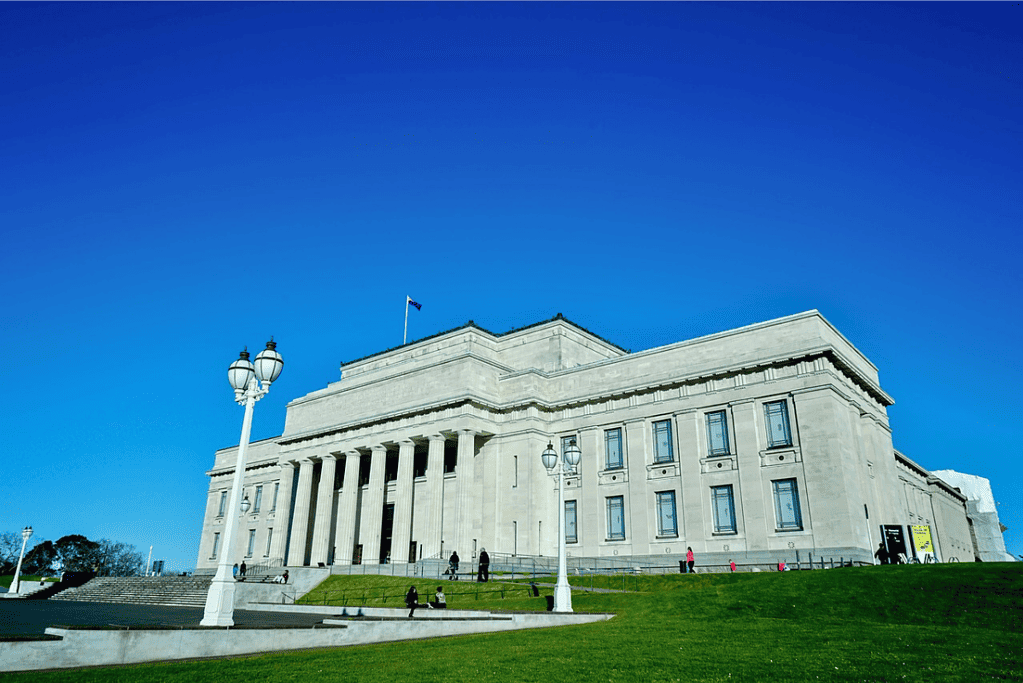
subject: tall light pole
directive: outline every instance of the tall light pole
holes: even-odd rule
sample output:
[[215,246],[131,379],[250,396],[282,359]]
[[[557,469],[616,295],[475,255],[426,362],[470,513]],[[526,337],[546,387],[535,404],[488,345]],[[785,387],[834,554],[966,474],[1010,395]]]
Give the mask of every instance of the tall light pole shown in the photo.
[[246,349],[242,351],[239,358],[229,368],[228,379],[235,392],[236,402],[245,407],[245,411],[228,512],[227,526],[224,535],[219,566],[207,596],[202,626],[233,626],[235,579],[232,571],[233,543],[239,520],[239,510],[244,514],[249,507],[247,498],[239,504],[243,484],[247,450],[249,443],[254,403],[267,394],[271,383],[277,379],[283,366],[283,360],[276,350],[276,343],[271,340],[255,359],[255,364],[249,361],[249,355]]
[[571,601],[571,588],[567,580],[565,511],[564,496],[564,480],[568,473],[573,473],[581,458],[581,452],[573,439],[563,453],[563,459],[559,466],[558,455],[550,442],[541,456],[542,461],[549,474],[557,479],[559,493],[558,514],[559,521],[558,556],[558,577],[554,593],[554,612],[573,612]]
[[32,535],[33,531],[32,527],[28,526],[22,529],[23,542],[16,570],[11,585],[10,592],[16,594],[20,592],[20,573],[22,566],[26,545],[28,540]]

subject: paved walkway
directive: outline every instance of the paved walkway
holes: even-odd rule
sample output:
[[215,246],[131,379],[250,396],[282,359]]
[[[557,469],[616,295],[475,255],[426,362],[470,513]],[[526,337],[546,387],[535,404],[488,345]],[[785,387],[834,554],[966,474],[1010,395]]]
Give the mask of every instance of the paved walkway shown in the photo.
[[[203,608],[198,608],[59,601],[13,600],[0,601],[0,638],[30,635],[44,635],[46,627],[62,625],[83,626],[172,627],[198,627],[203,615]],[[341,608],[326,607],[322,614],[304,614],[242,610],[234,610],[235,627],[244,628],[274,628],[309,627],[321,623],[323,619],[340,613]]]

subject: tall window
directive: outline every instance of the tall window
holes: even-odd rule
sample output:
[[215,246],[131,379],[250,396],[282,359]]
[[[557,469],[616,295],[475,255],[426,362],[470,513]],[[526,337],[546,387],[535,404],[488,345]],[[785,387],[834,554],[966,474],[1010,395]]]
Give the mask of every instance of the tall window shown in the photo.
[[246,556],[249,557],[253,556],[256,533],[256,529],[250,529],[249,532],[247,550]]
[[220,537],[220,533],[214,533],[212,553],[211,554],[211,559],[216,559],[219,547]]
[[270,554],[272,542],[273,534],[273,528],[268,528],[265,555],[267,558]]
[[733,487],[730,485],[711,487],[712,499],[712,505],[714,516],[714,531],[717,533],[736,533],[736,526],[734,510]]
[[674,491],[657,492],[658,536],[678,536],[677,528],[675,495]]
[[262,499],[263,485],[258,485],[255,490],[254,500],[252,512],[255,513],[259,513]]
[[726,455],[730,453],[726,412],[722,411],[707,413],[706,417],[708,437],[709,454],[713,456],[718,455]]
[[220,499],[218,517],[223,517],[225,513],[227,501],[227,491],[222,491]]
[[784,399],[779,401],[764,404],[769,448],[792,445],[788,416],[787,403]]
[[625,540],[624,515],[624,501],[623,496],[615,496],[606,498],[607,504],[607,514],[608,536],[609,540]]
[[654,463],[668,463],[674,460],[672,444],[671,424],[670,420],[657,421],[653,423]]
[[566,543],[577,543],[577,500],[565,501],[565,517],[566,535],[565,539]]
[[623,466],[622,437],[620,428],[605,430],[606,469],[621,469]]
[[772,481],[774,492],[777,526],[778,530],[799,530],[803,528],[799,503],[798,491],[796,479]]
[[276,511],[279,490],[280,484],[278,481],[274,486],[274,490],[273,494],[271,512]]

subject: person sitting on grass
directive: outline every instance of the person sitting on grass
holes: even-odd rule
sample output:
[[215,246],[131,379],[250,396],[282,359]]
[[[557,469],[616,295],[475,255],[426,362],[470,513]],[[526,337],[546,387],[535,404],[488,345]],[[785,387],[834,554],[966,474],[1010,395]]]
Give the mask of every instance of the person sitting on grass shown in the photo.
[[409,618],[413,617],[415,609],[419,607],[418,600],[418,593],[415,586],[413,584],[407,593],[405,598],[406,606],[410,608]]
[[446,609],[446,596],[444,595],[442,586],[438,586],[436,592],[435,596],[435,600],[430,602],[429,605],[432,608],[442,609]]

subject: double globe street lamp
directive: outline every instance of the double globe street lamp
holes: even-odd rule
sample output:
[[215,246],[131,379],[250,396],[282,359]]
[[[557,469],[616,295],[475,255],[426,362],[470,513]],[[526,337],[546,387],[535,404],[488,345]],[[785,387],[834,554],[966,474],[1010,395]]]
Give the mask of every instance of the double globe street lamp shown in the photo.
[[33,529],[30,525],[22,529],[23,542],[16,570],[10,588],[10,593],[15,594],[20,593],[20,574],[24,557],[26,544],[28,540],[33,534]]
[[264,350],[257,355],[254,363],[250,362],[247,350],[242,351],[239,358],[229,367],[228,378],[235,393],[235,402],[245,406],[245,411],[228,512],[227,528],[224,533],[220,562],[207,597],[202,626],[233,626],[235,582],[232,569],[233,543],[239,520],[238,510],[245,515],[250,505],[247,497],[239,503],[244,477],[254,404],[268,393],[271,383],[277,379],[283,367],[283,360],[276,350],[276,343],[271,339]]
[[565,502],[564,497],[564,479],[569,474],[575,473],[581,458],[581,452],[573,438],[570,443],[564,450],[562,462],[559,467],[559,459],[551,441],[541,456],[542,462],[549,475],[555,477],[558,484],[559,499],[558,508],[559,527],[558,552],[558,577],[554,592],[554,612],[573,612],[571,601],[571,588],[567,579]]

